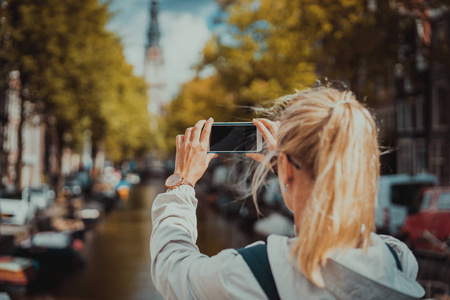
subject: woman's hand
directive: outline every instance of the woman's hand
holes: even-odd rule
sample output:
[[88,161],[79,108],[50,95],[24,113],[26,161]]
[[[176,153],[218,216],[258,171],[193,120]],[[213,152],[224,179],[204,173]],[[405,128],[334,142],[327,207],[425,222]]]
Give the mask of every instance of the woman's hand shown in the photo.
[[193,127],[186,129],[185,135],[178,135],[176,138],[176,150],[175,173],[179,174],[193,185],[202,177],[212,159],[219,155],[212,153],[207,153],[207,151],[210,139],[211,128],[214,121],[211,117],[208,121],[202,120],[197,122],[197,124]]
[[[253,119],[253,123],[258,129],[261,133],[267,146],[269,151],[274,151],[276,148],[277,142],[276,138],[279,127],[279,122],[271,121],[267,119]],[[251,158],[257,161],[262,162],[264,161],[266,156],[262,154],[258,153],[247,153],[246,156]]]

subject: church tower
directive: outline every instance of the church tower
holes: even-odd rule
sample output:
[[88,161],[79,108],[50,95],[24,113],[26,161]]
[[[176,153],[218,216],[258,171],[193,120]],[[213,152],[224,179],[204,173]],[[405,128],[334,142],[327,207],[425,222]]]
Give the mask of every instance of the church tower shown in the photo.
[[[164,69],[164,64],[163,53],[160,44],[160,34],[158,22],[158,1],[152,0],[150,8],[150,24],[148,32],[148,39],[145,54],[145,63],[144,67],[145,75],[145,79],[147,86],[148,110],[151,116],[160,116],[162,113],[162,109],[163,105],[166,101],[166,87]],[[153,117],[151,126],[156,127],[156,121]]]

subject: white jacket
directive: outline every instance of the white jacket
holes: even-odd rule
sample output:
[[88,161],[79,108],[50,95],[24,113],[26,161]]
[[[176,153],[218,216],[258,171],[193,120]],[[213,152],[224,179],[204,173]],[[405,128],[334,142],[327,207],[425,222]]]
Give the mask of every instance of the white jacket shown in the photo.
[[[188,186],[180,186],[174,190],[158,195],[154,201],[152,209],[153,228],[150,242],[151,262],[151,274],[155,287],[165,299],[268,299],[241,255],[234,249],[226,249],[211,258],[201,253],[196,245],[197,233],[197,224],[196,213],[197,201],[194,189]],[[267,244],[269,261],[278,291],[281,299],[376,299],[391,300],[421,298],[424,294],[424,290],[415,280],[418,270],[418,265],[413,255],[405,245],[392,237],[373,234],[368,252],[358,249],[352,249],[339,258],[330,259],[322,271],[326,285],[325,289],[317,287],[305,278],[297,266],[290,258],[290,246],[295,239],[273,235],[269,236]],[[404,272],[397,270],[395,259],[384,242],[392,246],[398,254]]]

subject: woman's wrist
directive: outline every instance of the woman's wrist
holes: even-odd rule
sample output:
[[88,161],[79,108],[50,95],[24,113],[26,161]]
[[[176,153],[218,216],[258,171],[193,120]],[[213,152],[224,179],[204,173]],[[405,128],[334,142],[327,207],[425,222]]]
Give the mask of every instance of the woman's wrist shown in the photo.
[[192,186],[188,185],[180,185],[173,189],[169,189],[165,192],[168,193],[181,193],[193,196],[195,196],[195,190]]
[[182,171],[183,172],[180,172],[181,177],[185,179],[187,181],[193,186],[191,187],[195,187],[195,185],[198,180],[199,179],[194,176],[192,176],[192,175]]
[[165,182],[165,186],[169,189],[173,189],[179,186],[184,185],[188,185],[194,188],[194,184],[191,183],[184,175],[179,172],[175,171],[174,174],[170,175],[166,180]]

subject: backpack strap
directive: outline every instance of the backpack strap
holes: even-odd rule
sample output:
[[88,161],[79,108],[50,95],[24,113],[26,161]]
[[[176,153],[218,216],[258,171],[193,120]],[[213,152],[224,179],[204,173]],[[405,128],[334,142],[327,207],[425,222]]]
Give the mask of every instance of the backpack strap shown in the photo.
[[400,260],[397,253],[396,252],[388,243],[385,243],[388,248],[394,257],[395,261],[396,261],[397,269],[401,271],[402,272],[403,272]]
[[274,279],[270,266],[268,258],[267,247],[265,244],[259,244],[251,247],[237,249],[238,253],[242,256],[268,298],[271,300],[278,300],[280,299]]
[[[271,269],[270,264],[268,259],[267,246],[266,244],[260,244],[246,248],[241,248],[236,251],[242,256],[265,293],[269,300],[279,300],[280,298],[278,292]],[[385,243],[389,250],[392,254],[396,262],[397,270],[403,271],[399,257],[395,250],[387,243]]]

